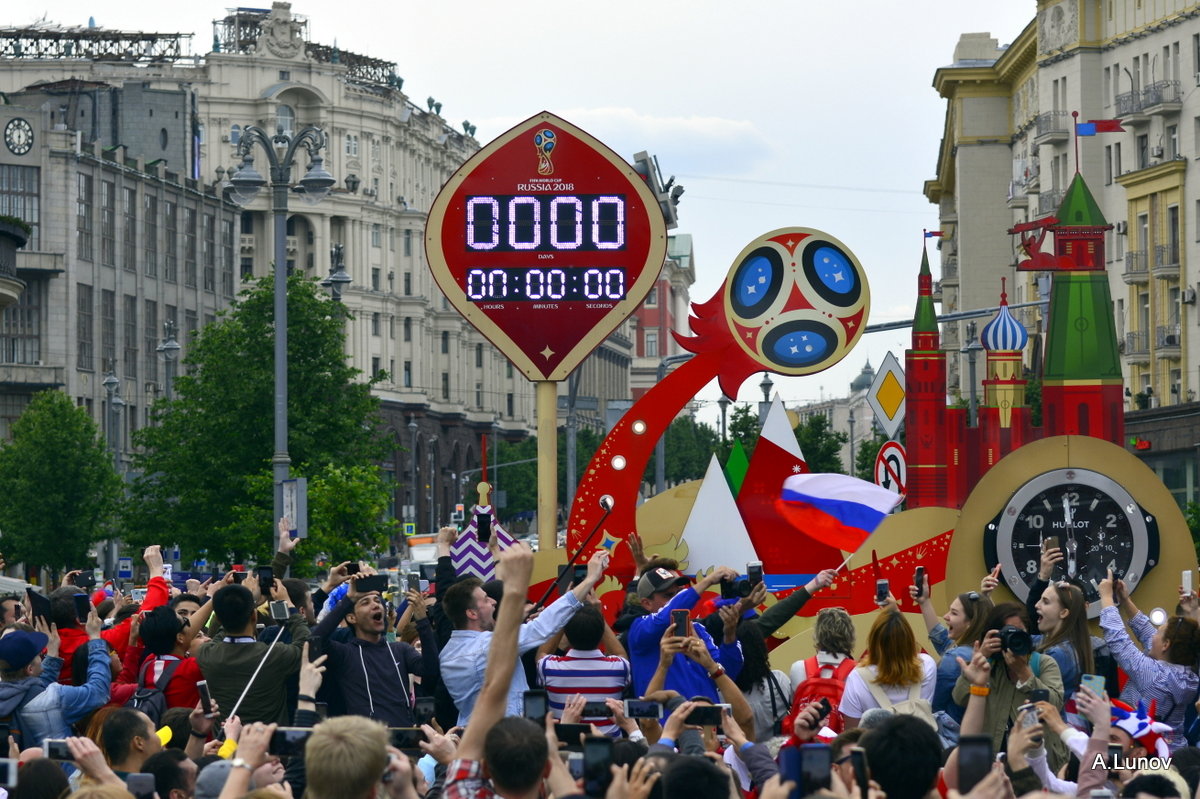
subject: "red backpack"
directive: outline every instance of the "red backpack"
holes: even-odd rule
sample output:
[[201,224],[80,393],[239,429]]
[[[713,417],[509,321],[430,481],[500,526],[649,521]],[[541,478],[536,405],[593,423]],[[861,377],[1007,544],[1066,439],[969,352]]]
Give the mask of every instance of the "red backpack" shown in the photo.
[[783,721],[782,730],[785,735],[792,735],[795,718],[803,708],[824,698],[828,700],[832,709],[823,723],[839,735],[844,730],[844,720],[838,708],[844,689],[846,679],[856,666],[856,661],[848,657],[835,667],[819,663],[814,655],[805,661],[805,669],[806,679],[796,688],[790,713]]

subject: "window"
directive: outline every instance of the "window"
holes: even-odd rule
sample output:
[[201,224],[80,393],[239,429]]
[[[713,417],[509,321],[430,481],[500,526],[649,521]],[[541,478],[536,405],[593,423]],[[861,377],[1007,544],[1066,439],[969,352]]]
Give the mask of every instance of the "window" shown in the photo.
[[656,307],[658,304],[658,286],[652,286],[647,295],[644,304],[645,307]]
[[388,327],[389,339],[395,339],[395,319],[394,315],[388,315]]
[[475,408],[481,409],[483,406],[482,395],[483,397],[482,387],[482,383],[476,382],[475,385]]
[[187,342],[191,342],[194,338],[199,326],[197,311],[190,309],[186,309],[185,312],[184,330]]
[[1105,145],[1105,184],[1108,185],[1113,182],[1112,145]]
[[372,378],[379,378],[381,367],[381,359],[378,357],[371,357],[371,372]]
[[1176,159],[1179,155],[1178,125],[1170,125],[1165,128],[1166,150],[1165,157],[1170,160]]
[[83,260],[91,261],[94,257],[94,215],[92,193],[93,195],[93,179],[91,175],[78,174],[77,179],[77,256]]
[[241,126],[237,124],[232,124],[230,131],[230,142],[234,145],[240,144],[241,132]]
[[40,223],[39,167],[0,165],[0,214],[20,218],[31,226],[32,230],[26,246],[26,250],[35,251],[40,249],[39,227]]
[[513,366],[511,361],[506,361],[505,366],[505,378],[513,378]]
[[244,256],[240,260],[240,276],[243,281],[250,280],[253,276],[253,258]]
[[1141,134],[1136,137],[1137,165],[1137,169],[1145,169],[1149,164],[1149,147],[1148,143],[1149,139],[1148,134]]
[[345,156],[357,157],[359,153],[359,139],[357,135],[349,134],[345,136],[344,149]]
[[506,393],[506,417],[511,418],[515,417],[514,408],[514,393]]
[[144,248],[143,252],[145,275],[156,278],[158,270],[158,202],[155,196],[146,193],[143,198],[143,212]]
[[253,212],[245,211],[240,214],[240,233],[243,235],[254,235],[254,217],[252,213]]
[[43,303],[42,299],[45,283],[41,281],[30,281],[20,296],[16,304],[8,307],[0,317],[0,361],[17,364],[35,364],[41,359],[40,344],[40,313]]
[[1172,205],[1167,207],[1167,243],[1166,264],[1180,264],[1180,217],[1178,205]]
[[442,331],[441,336],[441,354],[449,354],[450,348],[449,344],[450,340],[450,335],[448,331]]
[[408,388],[412,388],[412,362],[406,359],[403,363],[403,387]]
[[278,128],[282,130],[283,134],[289,137],[293,135],[295,126],[295,112],[288,104],[280,104],[277,109],[276,120]]
[[123,374],[129,378],[136,378],[138,374],[138,328],[137,324],[138,306],[138,298],[134,295],[124,295],[123,320]]
[[84,284],[77,284],[77,313],[76,317],[77,333],[77,368],[90,371],[94,369],[94,303],[92,286]]
[[404,296],[412,296],[413,292],[412,275],[409,271],[403,274],[403,292]]
[[381,248],[381,225],[378,223],[373,223],[371,227],[371,246],[374,248]]
[[203,262],[203,288],[207,291],[215,291],[216,271],[215,215],[206,212],[203,216],[202,258]]
[[477,368],[483,368],[483,347],[482,343],[477,343],[475,346],[475,360]]
[[169,282],[177,282],[178,260],[178,206],[176,202],[169,200],[164,203],[165,228],[166,232],[164,260],[164,279]]
[[136,227],[137,211],[137,194],[135,188],[123,188],[124,210],[122,237],[123,268],[128,271],[136,271],[137,243]]
[[376,337],[380,336],[381,324],[381,314],[378,312],[373,312],[371,318],[371,334]]
[[157,302],[152,300],[145,300],[144,305],[143,334],[144,363],[145,380],[158,381],[158,368],[159,354],[157,350],[159,343],[158,335],[159,327]]
[[381,286],[381,270],[378,268],[372,268],[371,273],[371,286],[372,290],[379,291]]
[[412,243],[412,229],[404,229],[403,256],[412,256],[413,252]]
[[1112,86],[1111,77],[1112,67],[1105,67],[1103,71],[1103,104],[1106,109],[1111,106],[1112,99],[1111,86]]
[[396,246],[396,232],[394,227],[388,227],[388,240],[389,244],[388,248],[390,252],[395,252]]
[[1114,168],[1114,175],[1117,176],[1123,174],[1122,165],[1121,144],[1118,142],[1113,144]]
[[658,346],[658,331],[654,330],[646,330],[644,333],[644,357],[659,357]]
[[441,385],[442,389],[441,391],[442,399],[448,401],[450,398],[450,376],[448,372],[442,372],[441,377]]
[[111,181],[102,181],[101,196],[101,264],[108,266],[115,266],[116,252],[116,198],[115,183]]
[[403,321],[403,340],[406,342],[412,342],[412,317],[405,317]]
[[232,297],[234,293],[233,265],[234,261],[234,245],[233,222],[225,219],[222,223],[222,246],[221,269],[221,279],[222,293],[227,297]]
[[194,208],[185,206],[183,210],[184,242],[184,259],[185,285],[194,288],[197,284],[197,215]]
[[102,368],[106,371],[116,371],[116,325],[115,292],[110,290],[101,290],[101,358]]

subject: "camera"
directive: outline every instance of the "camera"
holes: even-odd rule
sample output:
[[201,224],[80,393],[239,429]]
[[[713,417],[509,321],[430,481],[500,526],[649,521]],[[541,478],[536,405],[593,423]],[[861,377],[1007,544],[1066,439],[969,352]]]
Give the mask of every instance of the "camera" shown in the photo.
[[1033,652],[1033,643],[1031,635],[1027,631],[1012,625],[1006,625],[998,630],[1002,651],[1010,651],[1017,656],[1027,656]]
[[722,599],[736,599],[748,597],[752,590],[752,585],[748,579],[739,579],[737,580],[722,580],[720,584]]

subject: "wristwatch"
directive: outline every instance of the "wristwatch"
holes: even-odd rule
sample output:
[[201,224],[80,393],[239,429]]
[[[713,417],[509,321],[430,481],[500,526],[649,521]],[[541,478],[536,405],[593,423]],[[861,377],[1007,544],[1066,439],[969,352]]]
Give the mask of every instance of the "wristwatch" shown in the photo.
[[713,680],[717,679],[726,673],[725,669],[722,664],[717,664],[715,669],[711,672],[708,673],[708,677]]
[[243,759],[239,757],[231,760],[230,763],[232,768],[243,768],[252,773],[256,769]]

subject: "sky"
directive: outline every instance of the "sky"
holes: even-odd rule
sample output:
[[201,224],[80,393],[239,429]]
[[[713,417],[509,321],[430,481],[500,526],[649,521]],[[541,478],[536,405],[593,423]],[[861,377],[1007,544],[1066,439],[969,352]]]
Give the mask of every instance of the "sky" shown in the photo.
[[[960,33],[989,31],[1002,45],[1011,42],[1036,14],[1036,0],[993,2],[946,0],[826,2],[815,0],[766,0],[745,4],[696,0],[607,0],[601,3],[464,0],[413,3],[346,0],[331,4],[296,0],[292,13],[308,17],[310,39],[395,63],[406,93],[422,107],[429,96],[443,103],[442,116],[455,127],[469,119],[482,145],[538,111],[548,110],[581,127],[628,159],[643,149],[657,156],[662,172],[684,186],[677,231],[694,237],[696,278],[691,297],[697,303],[712,297],[745,244],[774,228],[797,226],[823,230],[848,245],[863,265],[873,294],[869,324],[912,318],[924,228],[937,228],[937,209],[922,196],[923,182],[934,177],[946,106],[931,85],[936,68],[950,64]],[[202,55],[212,47],[212,21],[225,14],[226,4],[96,0],[45,0],[34,7],[7,5],[0,26],[26,25],[43,17],[53,23],[133,30],[194,33],[190,52]],[[848,386],[867,360],[877,367],[889,349],[902,361],[908,330],[866,334],[842,362],[822,373],[801,378],[774,378],[777,392],[789,404],[848,394]],[[701,394],[703,420],[714,421],[720,391],[713,382]],[[759,401],[759,374],[743,383],[738,401]],[[937,254],[931,247],[931,263],[938,278]]]

